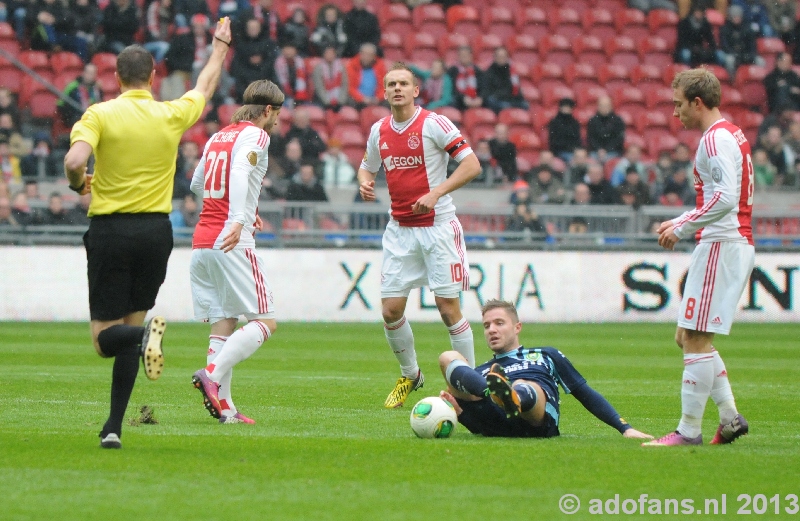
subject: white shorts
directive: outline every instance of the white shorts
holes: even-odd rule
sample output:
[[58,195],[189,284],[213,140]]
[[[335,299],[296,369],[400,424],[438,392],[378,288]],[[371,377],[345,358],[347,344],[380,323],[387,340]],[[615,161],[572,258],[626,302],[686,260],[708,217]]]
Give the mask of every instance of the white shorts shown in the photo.
[[262,262],[253,249],[235,249],[227,253],[216,249],[193,249],[190,265],[190,276],[195,318],[213,323],[226,318],[237,318],[244,315],[247,320],[270,319],[275,318],[273,297]]
[[407,297],[412,289],[427,285],[437,296],[445,298],[458,298],[461,291],[469,290],[469,268],[462,226],[456,217],[449,221],[429,227],[402,227],[394,220],[389,221],[383,236],[383,260],[381,276],[381,297]]
[[754,246],[742,243],[725,242],[698,243],[692,255],[680,308],[678,322],[678,327],[698,331],[725,334],[729,333],[737,306],[754,266]]

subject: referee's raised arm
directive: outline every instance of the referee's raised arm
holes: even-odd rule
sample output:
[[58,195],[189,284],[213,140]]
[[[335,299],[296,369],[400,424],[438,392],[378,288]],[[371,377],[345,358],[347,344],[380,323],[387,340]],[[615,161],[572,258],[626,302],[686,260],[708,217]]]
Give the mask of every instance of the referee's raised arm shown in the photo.
[[196,85],[194,89],[202,93],[208,102],[216,90],[218,85],[224,60],[231,44],[231,37],[230,18],[224,17],[218,22],[212,42],[212,52],[207,63],[200,73],[198,77]]

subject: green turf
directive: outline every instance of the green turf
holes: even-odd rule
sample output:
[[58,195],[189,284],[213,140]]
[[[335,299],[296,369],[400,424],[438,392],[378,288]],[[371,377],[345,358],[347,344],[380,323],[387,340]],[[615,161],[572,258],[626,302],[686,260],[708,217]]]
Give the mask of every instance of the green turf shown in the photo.
[[[283,324],[272,340],[234,371],[235,401],[258,425],[219,425],[203,410],[199,394],[190,384],[191,373],[205,363],[207,325],[170,323],[167,334],[166,371],[157,383],[140,375],[128,415],[140,404],[153,405],[159,424],[124,428],[122,451],[99,450],[97,434],[107,414],[111,362],[95,356],[86,324],[0,323],[0,520],[194,520],[198,519],[341,520],[484,520],[597,519],[587,511],[591,499],[629,498],[692,499],[701,510],[705,498],[727,497],[727,518],[745,504],[739,494],[780,495],[779,516],[774,514],[774,500],[759,518],[800,519],[785,512],[787,494],[800,494],[800,370],[797,365],[800,325],[735,325],[732,337],[719,337],[716,344],[726,361],[739,408],[751,422],[751,434],[730,446],[686,448],[644,448],[596,420],[573,398],[562,395],[561,438],[546,440],[490,439],[473,436],[460,427],[450,440],[415,439],[408,425],[409,406],[399,410],[383,410],[382,403],[398,374],[397,365],[387,346],[379,323],[368,325]],[[666,324],[528,325],[521,336],[526,345],[555,345],[563,350],[587,378],[637,428],[660,436],[674,428],[680,413],[681,354],[672,341],[674,326]],[[418,353],[428,383],[408,401],[439,393],[442,385],[435,357],[450,344],[441,324],[414,324]],[[579,513],[568,517],[559,511],[559,497],[572,492],[583,502]],[[703,435],[709,441],[718,423],[714,405],[709,401]],[[481,336],[475,338],[479,360],[489,356]]]

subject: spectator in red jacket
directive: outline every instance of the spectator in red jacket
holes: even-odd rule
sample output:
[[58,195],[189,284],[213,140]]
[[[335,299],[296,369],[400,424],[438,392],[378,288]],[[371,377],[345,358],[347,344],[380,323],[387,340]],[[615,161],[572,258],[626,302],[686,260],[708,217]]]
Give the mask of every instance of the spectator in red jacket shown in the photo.
[[350,97],[356,104],[358,108],[370,105],[377,105],[382,103],[384,99],[384,86],[383,81],[387,71],[385,61],[377,56],[377,47],[371,43],[363,43],[358,55],[350,59],[347,63],[348,88]]

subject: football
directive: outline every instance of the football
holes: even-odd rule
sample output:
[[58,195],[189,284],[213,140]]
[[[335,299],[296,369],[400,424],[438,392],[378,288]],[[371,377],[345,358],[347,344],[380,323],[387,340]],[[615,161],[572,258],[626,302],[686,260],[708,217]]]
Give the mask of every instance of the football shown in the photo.
[[417,436],[421,438],[445,438],[450,437],[457,425],[457,415],[452,405],[447,401],[439,397],[428,397],[421,400],[413,407],[410,417],[410,424],[412,429]]

